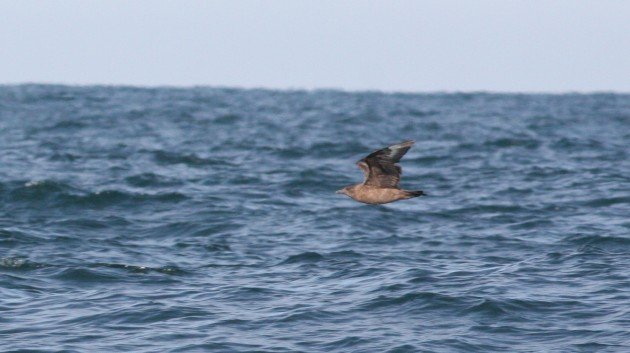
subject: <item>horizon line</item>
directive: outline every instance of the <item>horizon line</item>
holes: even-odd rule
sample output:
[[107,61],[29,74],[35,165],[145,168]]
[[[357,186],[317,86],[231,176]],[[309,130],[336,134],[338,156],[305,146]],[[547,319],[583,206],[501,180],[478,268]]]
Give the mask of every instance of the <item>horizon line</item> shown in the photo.
[[537,95],[584,95],[605,94],[630,95],[630,91],[604,90],[549,90],[551,91],[511,90],[473,89],[468,90],[454,89],[416,90],[418,91],[399,89],[392,90],[373,88],[359,88],[355,89],[351,88],[335,87],[309,87],[291,86],[279,87],[261,86],[253,85],[249,86],[245,85],[197,84],[142,84],[120,83],[69,83],[25,81],[23,82],[0,82],[0,87],[19,86],[52,86],[75,87],[114,87],[144,89],[187,89],[202,88],[234,90],[261,90],[270,91],[303,92],[329,91],[349,93],[370,93],[393,94],[514,94]]

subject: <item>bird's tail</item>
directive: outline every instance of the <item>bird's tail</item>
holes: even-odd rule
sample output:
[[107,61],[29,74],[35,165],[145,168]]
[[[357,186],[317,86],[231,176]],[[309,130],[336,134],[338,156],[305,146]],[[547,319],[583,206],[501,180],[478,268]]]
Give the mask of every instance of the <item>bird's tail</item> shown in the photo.
[[405,194],[406,198],[412,198],[426,195],[427,194],[420,190],[415,191],[405,190]]

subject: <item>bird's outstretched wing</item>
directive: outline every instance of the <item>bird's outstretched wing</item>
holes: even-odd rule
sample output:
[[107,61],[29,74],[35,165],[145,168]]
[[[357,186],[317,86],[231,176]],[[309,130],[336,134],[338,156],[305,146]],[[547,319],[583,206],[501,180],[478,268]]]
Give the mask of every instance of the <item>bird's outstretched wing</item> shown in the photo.
[[374,152],[356,163],[363,171],[365,176],[364,185],[386,188],[397,188],[402,170],[400,166],[396,165],[414,143],[414,141],[404,141],[404,142],[381,149]]

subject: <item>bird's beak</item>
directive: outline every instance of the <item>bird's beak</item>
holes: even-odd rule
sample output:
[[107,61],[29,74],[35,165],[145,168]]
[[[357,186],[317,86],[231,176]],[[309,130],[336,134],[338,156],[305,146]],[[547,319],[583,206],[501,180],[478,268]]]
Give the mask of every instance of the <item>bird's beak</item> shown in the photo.
[[341,190],[338,190],[334,193],[339,194],[343,194],[343,189],[339,189]]

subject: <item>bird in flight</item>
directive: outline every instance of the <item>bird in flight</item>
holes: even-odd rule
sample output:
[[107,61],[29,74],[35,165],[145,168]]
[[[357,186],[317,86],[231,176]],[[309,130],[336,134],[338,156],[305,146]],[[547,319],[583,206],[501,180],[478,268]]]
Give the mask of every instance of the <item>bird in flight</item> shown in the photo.
[[399,187],[400,178],[402,171],[401,167],[397,164],[414,143],[414,141],[406,141],[375,151],[356,163],[363,170],[365,179],[363,183],[347,186],[337,191],[337,193],[346,195],[357,201],[368,204],[383,204],[424,195],[426,194],[420,190],[416,191],[404,190]]

